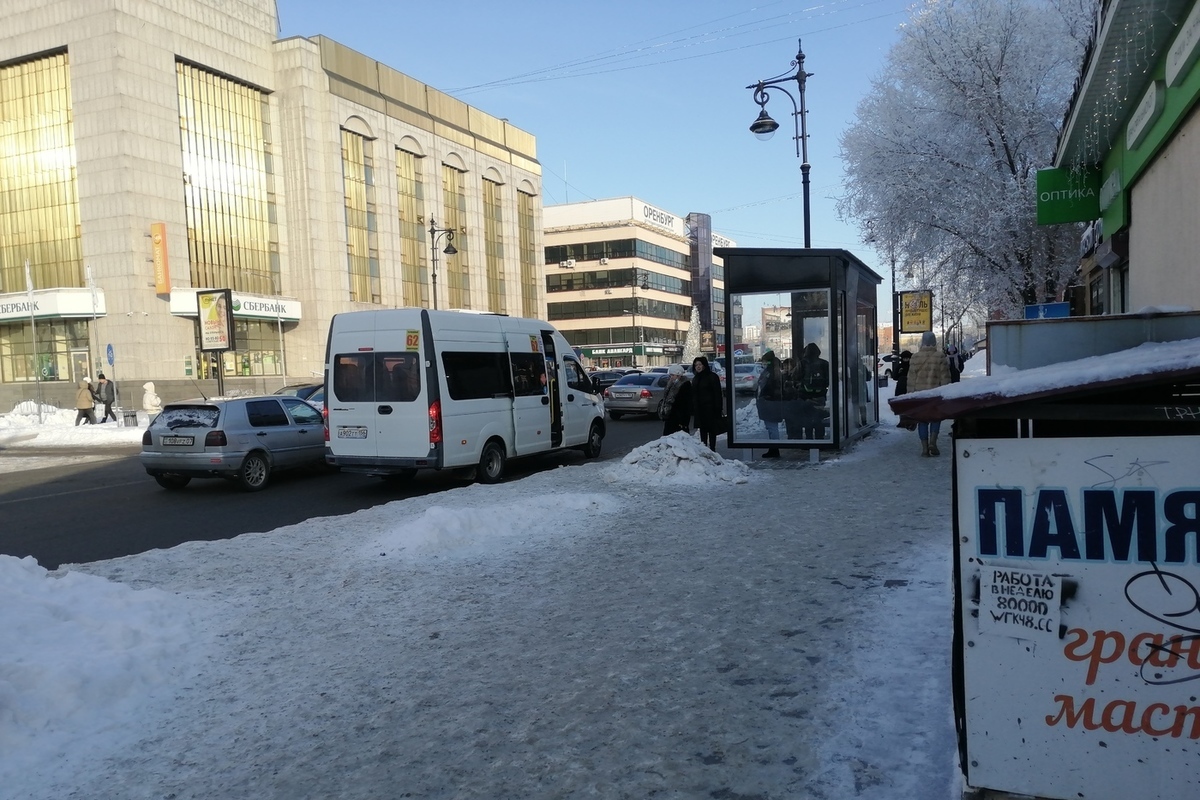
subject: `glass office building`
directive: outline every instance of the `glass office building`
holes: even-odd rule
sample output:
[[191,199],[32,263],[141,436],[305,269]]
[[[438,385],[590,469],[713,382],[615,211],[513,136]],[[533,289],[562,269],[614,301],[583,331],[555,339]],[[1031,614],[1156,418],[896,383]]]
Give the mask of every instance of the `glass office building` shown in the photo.
[[[127,397],[141,395],[141,382],[154,381],[164,400],[196,395],[195,381],[221,377],[238,389],[270,391],[288,382],[320,380],[329,317],[349,310],[414,305],[546,315],[541,250],[541,173],[534,136],[325,37],[275,39],[278,24],[275,0],[110,0],[46,5],[22,1],[7,9],[0,33],[0,409],[31,397],[36,383],[49,403],[68,400],[78,379],[104,370]],[[231,289],[234,348],[220,353],[201,352],[195,293],[205,289]],[[442,284],[434,287],[428,227],[453,225],[457,253],[440,263]]]

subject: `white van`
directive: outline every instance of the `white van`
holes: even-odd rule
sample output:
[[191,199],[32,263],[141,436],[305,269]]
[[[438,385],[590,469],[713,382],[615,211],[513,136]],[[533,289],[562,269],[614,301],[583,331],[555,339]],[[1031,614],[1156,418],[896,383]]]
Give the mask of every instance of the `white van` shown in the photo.
[[568,448],[578,449],[591,459],[599,455],[605,433],[604,404],[565,337],[545,321],[485,313],[404,308],[343,313],[332,317],[326,353],[326,462],[343,470],[381,476],[411,477],[419,469],[441,469],[477,466],[476,480],[491,484],[504,478],[507,459]]

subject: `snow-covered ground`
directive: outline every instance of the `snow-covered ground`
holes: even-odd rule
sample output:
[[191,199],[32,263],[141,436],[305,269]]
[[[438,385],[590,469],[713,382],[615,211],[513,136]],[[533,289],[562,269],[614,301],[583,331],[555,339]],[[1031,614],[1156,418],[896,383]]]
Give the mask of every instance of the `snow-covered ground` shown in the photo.
[[[649,443],[620,460],[565,467],[497,486],[476,485],[225,541],[204,542],[47,572],[30,559],[0,558],[0,796],[6,798],[643,798],[954,798],[959,795],[950,696],[950,459],[921,459],[914,434],[897,429],[885,404],[880,431],[848,453],[817,465],[759,469],[713,455],[684,433]],[[140,429],[70,426],[54,432],[81,454],[107,437],[139,437]]]

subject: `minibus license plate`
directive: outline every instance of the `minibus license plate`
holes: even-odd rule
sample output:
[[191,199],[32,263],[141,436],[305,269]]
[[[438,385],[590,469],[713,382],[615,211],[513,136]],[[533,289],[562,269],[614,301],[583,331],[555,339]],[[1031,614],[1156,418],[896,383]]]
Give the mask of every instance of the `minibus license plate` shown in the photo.
[[161,441],[163,446],[192,446],[194,443],[194,436],[164,436]]
[[338,427],[338,438],[345,439],[366,439],[368,434],[366,426],[359,426],[355,427]]

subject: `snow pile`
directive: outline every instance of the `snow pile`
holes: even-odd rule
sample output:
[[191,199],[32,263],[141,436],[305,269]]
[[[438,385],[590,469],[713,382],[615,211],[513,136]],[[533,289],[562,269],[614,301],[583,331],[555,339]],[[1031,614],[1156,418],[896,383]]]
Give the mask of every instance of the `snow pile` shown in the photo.
[[984,393],[1001,397],[1018,397],[1026,395],[1145,376],[1155,372],[1194,370],[1200,369],[1200,338],[1166,342],[1147,342],[1131,349],[1021,370],[1017,370],[993,363],[990,375],[912,394],[920,396],[939,396],[944,399],[956,399]]
[[[503,502],[480,502],[482,494],[491,494],[490,487],[467,487],[457,492],[445,494],[447,501],[460,500],[452,505],[435,505],[387,530],[363,548],[371,557],[394,556],[413,558],[429,555],[475,556],[499,549],[513,542],[561,534],[581,527],[581,520],[591,515],[601,515],[619,510],[622,503],[610,495],[587,493],[550,493],[511,499],[511,494],[503,495]],[[389,521],[394,525],[394,514]]]
[[27,400],[16,405],[11,413],[0,416],[0,446],[42,447],[104,445],[116,446],[140,443],[148,419],[145,412],[138,411],[139,427],[125,427],[120,423],[111,421],[95,425],[80,424],[77,429],[75,422],[77,411],[73,409],[62,409],[42,403],[40,424],[37,401]]
[[139,710],[151,704],[158,686],[168,690],[202,650],[187,601],[159,589],[135,590],[129,586],[79,572],[47,572],[31,557],[0,556],[0,606],[9,612],[0,631],[0,751],[10,754],[0,761],[0,785],[9,784],[23,764],[9,757],[16,752],[36,761],[39,754],[68,746],[70,738],[97,735],[114,720],[136,718]]
[[677,432],[636,448],[622,459],[623,467],[609,467],[604,472],[604,479],[609,482],[630,482],[646,485],[700,485],[723,482],[734,483],[748,483],[750,471],[744,462],[725,459],[705,446],[696,438],[686,433]]

